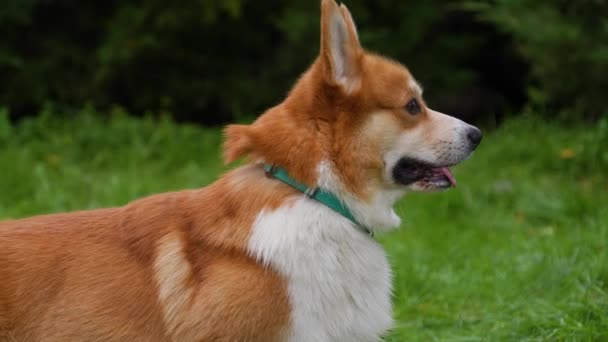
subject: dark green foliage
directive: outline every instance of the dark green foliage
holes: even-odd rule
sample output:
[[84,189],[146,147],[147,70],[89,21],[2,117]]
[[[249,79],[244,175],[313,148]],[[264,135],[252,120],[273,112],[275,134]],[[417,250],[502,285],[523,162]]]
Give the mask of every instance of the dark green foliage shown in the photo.
[[[150,111],[170,113],[177,118],[212,124],[256,116],[263,110],[280,101],[296,78],[312,61],[318,52],[319,1],[194,0],[183,2],[153,0],[95,1],[5,0],[0,10],[0,73],[1,86],[0,105],[7,106],[13,116],[37,113],[47,102],[79,108],[88,103],[103,110],[118,104],[139,115]],[[365,46],[407,64],[426,89],[427,101],[435,108],[475,121],[492,121],[499,113],[519,111],[529,97],[536,111],[551,113],[559,109],[597,119],[608,107],[602,91],[607,88],[608,60],[608,28],[605,1],[552,2],[547,0],[445,1],[347,0],[347,4],[355,16]]]
[[562,1],[544,0],[496,0],[469,3],[468,8],[477,11],[483,19],[493,24],[516,40],[518,48],[530,64],[532,77],[528,92],[531,103],[538,110],[549,112],[562,111],[562,116],[574,115],[590,119],[595,119],[608,114],[608,98],[606,94],[608,87],[608,2],[603,0]]
[[[79,107],[87,103],[102,108],[118,104],[135,113],[171,111],[178,119],[189,119],[212,124],[244,117],[253,117],[282,99],[289,87],[318,53],[319,1],[312,1],[194,0],[187,2],[171,2],[155,0],[88,2],[75,1],[7,0],[7,5],[0,10],[0,71],[5,91],[0,92],[0,105],[9,106],[12,115],[32,114],[48,102]],[[505,103],[522,102],[521,94],[503,96],[504,88],[492,87],[486,76],[488,68],[499,70],[490,64],[477,64],[477,54],[498,36],[495,30],[485,28],[449,2],[440,1],[416,2],[350,0],[348,4],[356,18],[364,45],[406,63],[426,88],[429,101],[444,110],[458,113],[499,111]],[[507,43],[501,49],[512,63],[517,59]]]

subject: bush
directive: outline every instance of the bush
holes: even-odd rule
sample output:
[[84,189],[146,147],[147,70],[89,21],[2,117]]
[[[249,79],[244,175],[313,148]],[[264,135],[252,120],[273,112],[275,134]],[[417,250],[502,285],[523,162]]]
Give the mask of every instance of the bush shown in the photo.
[[562,117],[596,119],[608,113],[608,98],[605,93],[608,88],[608,13],[608,3],[604,1],[587,0],[577,1],[524,0],[493,0],[468,3],[467,8],[476,11],[482,19],[487,21],[514,38],[521,52],[530,64],[532,78],[529,83],[528,94],[533,109],[548,113],[559,111]]
[[[0,32],[3,38],[0,48],[0,67],[7,91],[0,93],[0,105],[9,106],[13,115],[36,113],[47,101],[79,108],[88,103],[105,111],[116,103],[135,113],[171,111],[179,119],[187,119],[212,124],[245,117],[252,117],[281,100],[288,88],[318,53],[319,1],[288,2],[277,0],[257,1],[247,0],[170,2],[155,0],[135,0],[98,2],[31,0],[7,0],[0,12]],[[517,58],[492,27],[478,24],[472,16],[459,10],[453,3],[438,0],[413,2],[348,0],[348,4],[361,28],[361,38],[365,46],[406,63],[427,89],[428,100],[439,109],[457,114],[472,113],[489,114],[515,102],[515,110],[521,103],[521,78],[507,83],[495,75],[521,75],[508,67]],[[498,58],[479,58],[484,51],[499,53]]]

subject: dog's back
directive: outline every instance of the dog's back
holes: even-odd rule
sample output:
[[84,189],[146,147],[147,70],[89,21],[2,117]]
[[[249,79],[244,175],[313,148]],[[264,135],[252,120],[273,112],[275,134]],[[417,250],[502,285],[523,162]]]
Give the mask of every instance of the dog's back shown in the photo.
[[[282,279],[247,256],[244,247],[251,223],[243,204],[238,202],[239,187],[225,187],[232,177],[242,178],[245,187],[249,172],[245,170],[228,175],[217,183],[201,190],[172,193],[149,197],[118,208],[42,216],[0,223],[0,341],[127,341],[212,340],[230,337],[243,340],[274,340],[286,324],[288,307]],[[269,203],[262,197],[260,202],[245,204],[256,210]]]
[[[49,215],[7,222],[0,224],[0,278],[0,299],[2,304],[1,331],[17,340],[29,341],[42,340],[103,340],[118,336],[134,341],[136,336],[162,336],[162,321],[154,302],[147,299],[153,298],[152,275],[131,256],[118,228],[124,209],[116,208],[67,214]],[[159,332],[148,331],[153,327],[159,327]],[[116,334],[118,327],[124,328],[120,335]]]

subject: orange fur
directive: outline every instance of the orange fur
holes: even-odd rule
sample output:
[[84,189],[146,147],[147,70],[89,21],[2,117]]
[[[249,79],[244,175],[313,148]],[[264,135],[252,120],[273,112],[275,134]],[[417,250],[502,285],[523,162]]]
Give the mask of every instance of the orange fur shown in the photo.
[[253,145],[248,133],[249,128],[245,125],[228,125],[224,131],[225,140],[224,159],[225,163],[228,164],[245,155],[251,153]]
[[[124,341],[203,340],[272,340],[280,336],[288,321],[289,307],[282,278],[247,257],[245,246],[253,219],[263,209],[276,208],[294,192],[265,177],[262,169],[254,166],[237,169],[206,188],[153,196],[136,201],[124,207],[36,217],[0,223],[0,341],[13,339],[19,341],[50,340],[59,341],[84,340]],[[166,308],[177,304],[158,300],[158,269],[153,265],[169,251],[162,247],[162,240],[179,237],[182,266],[188,269],[182,285],[192,290],[192,294],[174,319],[183,329],[172,330],[163,314]],[[253,190],[258,196],[256,201],[242,201],[243,194]]]

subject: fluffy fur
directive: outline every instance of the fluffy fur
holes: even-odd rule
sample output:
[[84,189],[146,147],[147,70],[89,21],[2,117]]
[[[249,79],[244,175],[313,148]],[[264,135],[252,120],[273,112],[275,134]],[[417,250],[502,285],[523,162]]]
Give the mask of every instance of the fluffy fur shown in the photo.
[[[301,183],[334,192],[362,224],[375,231],[395,229],[401,221],[391,207],[407,191],[438,189],[449,181],[447,167],[463,160],[472,152],[482,138],[478,130],[461,121],[427,108],[422,98],[422,89],[404,65],[365,51],[360,45],[355,24],[347,8],[329,0],[322,1],[320,54],[282,103],[268,110],[252,124],[227,126],[224,155],[227,163],[246,156],[250,163],[231,171],[206,188],[157,195],[132,202],[124,207],[42,216],[0,223],[0,341],[376,341],[391,327],[391,274],[383,248],[346,218],[279,181],[266,177],[261,162],[280,165]],[[420,110],[412,111],[407,104],[415,100]]]
[[274,211],[260,213],[256,219],[248,246],[251,254],[260,262],[273,268],[288,280],[288,290],[291,306],[291,326],[289,330],[289,341],[375,341],[392,325],[391,308],[391,274],[384,251],[377,242],[353,227],[351,222],[319,203],[300,197]]

